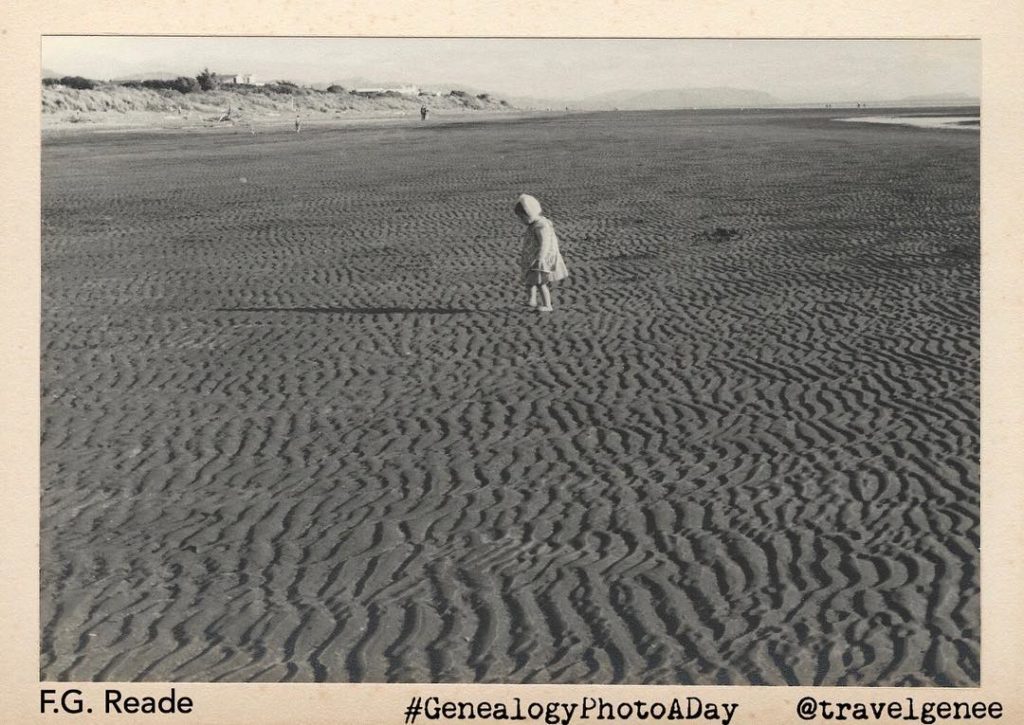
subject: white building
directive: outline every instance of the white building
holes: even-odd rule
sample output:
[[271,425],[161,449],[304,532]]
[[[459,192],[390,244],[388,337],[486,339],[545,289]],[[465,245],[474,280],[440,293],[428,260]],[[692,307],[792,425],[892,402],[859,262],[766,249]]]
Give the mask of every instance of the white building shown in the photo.
[[217,78],[222,85],[237,85],[241,84],[250,85],[265,85],[252,74],[221,74],[217,73]]

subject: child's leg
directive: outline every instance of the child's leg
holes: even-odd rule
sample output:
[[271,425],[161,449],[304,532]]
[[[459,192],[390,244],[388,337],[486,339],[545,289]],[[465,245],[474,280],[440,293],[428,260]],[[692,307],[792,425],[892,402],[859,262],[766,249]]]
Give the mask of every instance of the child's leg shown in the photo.
[[540,284],[540,288],[543,304],[539,309],[542,311],[552,311],[551,294],[547,284]]
[[537,307],[537,297],[538,287],[535,285],[531,285],[530,290],[529,305],[532,307]]

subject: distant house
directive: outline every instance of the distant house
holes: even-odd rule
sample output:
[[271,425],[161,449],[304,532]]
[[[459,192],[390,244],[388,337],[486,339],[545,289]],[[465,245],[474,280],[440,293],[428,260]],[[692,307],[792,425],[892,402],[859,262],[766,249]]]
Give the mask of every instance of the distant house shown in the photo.
[[222,85],[253,85],[257,86],[264,85],[264,83],[251,74],[222,74],[218,73],[217,78]]

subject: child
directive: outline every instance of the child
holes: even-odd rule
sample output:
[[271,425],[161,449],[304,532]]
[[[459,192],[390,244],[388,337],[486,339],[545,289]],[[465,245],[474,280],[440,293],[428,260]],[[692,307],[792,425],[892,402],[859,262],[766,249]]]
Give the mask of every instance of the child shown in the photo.
[[[565,279],[569,275],[559,249],[558,240],[551,221],[541,215],[541,207],[536,198],[526,194],[518,196],[514,209],[518,217],[528,227],[523,237],[523,245],[520,260],[524,283],[530,288],[529,305],[541,312],[552,312],[551,296],[548,284]],[[538,307],[538,288],[543,304]]]

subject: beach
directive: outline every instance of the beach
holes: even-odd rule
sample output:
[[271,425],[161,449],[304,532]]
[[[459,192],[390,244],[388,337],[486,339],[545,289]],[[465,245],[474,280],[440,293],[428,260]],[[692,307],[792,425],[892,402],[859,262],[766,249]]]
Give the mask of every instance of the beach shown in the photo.
[[[52,134],[42,145],[42,241],[40,677],[47,680],[158,681],[587,683],[976,686],[979,682],[979,137],[976,131],[834,122],[851,112],[804,111],[634,112],[313,127],[251,134],[245,128]],[[523,191],[537,197],[555,226],[571,277],[555,287],[554,314],[528,309],[516,266],[522,229],[511,206]]]

